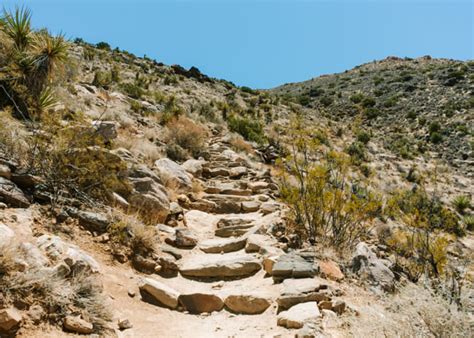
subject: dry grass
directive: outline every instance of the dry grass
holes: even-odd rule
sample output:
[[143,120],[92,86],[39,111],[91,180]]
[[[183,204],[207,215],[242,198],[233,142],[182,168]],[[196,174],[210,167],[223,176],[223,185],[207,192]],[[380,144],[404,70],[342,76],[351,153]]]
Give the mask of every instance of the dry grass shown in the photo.
[[233,135],[230,140],[231,147],[236,151],[239,152],[243,152],[249,154],[253,154],[254,152],[253,147],[247,142],[239,135]]
[[13,118],[10,110],[4,110],[0,112],[0,150],[4,150],[6,154],[13,157],[13,159],[21,163],[26,163],[30,149],[28,132],[21,122]]
[[122,133],[115,142],[115,146],[124,148],[128,150],[135,156],[142,159],[147,164],[151,165],[157,160],[163,157],[163,155],[160,150],[159,147],[152,142],[147,138],[143,136],[136,136],[129,133]]
[[42,320],[57,324],[61,324],[65,316],[73,314],[81,314],[84,318],[92,323],[96,332],[100,332],[104,330],[112,319],[112,315],[106,305],[104,296],[100,285],[93,276],[89,276],[82,274],[73,274],[67,277],[61,277],[56,274],[54,269],[44,268],[28,268],[24,270],[24,265],[19,263],[24,259],[26,254],[18,244],[12,244],[6,247],[1,248],[0,263],[0,292],[8,304],[20,303],[28,307],[34,305],[39,305],[47,312]]
[[169,145],[176,145],[188,152],[192,157],[198,157],[202,150],[207,137],[207,131],[205,127],[196,123],[190,119],[182,116],[172,120],[167,124],[168,130],[166,140]]

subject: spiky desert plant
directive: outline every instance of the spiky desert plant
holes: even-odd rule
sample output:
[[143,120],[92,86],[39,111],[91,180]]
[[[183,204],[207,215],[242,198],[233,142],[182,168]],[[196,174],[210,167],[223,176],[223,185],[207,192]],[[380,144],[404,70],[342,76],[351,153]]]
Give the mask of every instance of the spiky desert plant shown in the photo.
[[32,36],[31,19],[31,12],[29,9],[22,7],[17,7],[14,12],[3,11],[3,16],[1,20],[1,28],[4,33],[11,39],[14,45],[18,51],[22,51],[26,49],[29,45],[31,41]]
[[454,207],[459,213],[463,214],[466,209],[469,208],[470,208],[471,204],[470,197],[466,195],[460,195],[456,197],[455,197],[452,203]]
[[68,51],[69,45],[64,37],[64,35],[52,36],[46,31],[42,31],[34,35],[32,42],[32,48],[31,57],[34,67],[33,79],[30,79],[30,88],[37,93],[40,93],[49,83],[53,75],[64,62],[66,62],[68,55]]

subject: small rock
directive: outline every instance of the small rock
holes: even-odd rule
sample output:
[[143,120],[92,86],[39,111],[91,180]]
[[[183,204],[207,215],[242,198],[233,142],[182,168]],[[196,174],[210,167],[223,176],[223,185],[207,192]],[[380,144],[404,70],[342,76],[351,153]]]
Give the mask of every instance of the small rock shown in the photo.
[[193,294],[179,295],[179,302],[189,313],[193,314],[210,313],[214,311],[220,311],[224,307],[224,303],[218,296],[210,294],[195,293]]
[[123,319],[118,321],[118,326],[120,330],[124,330],[133,328],[133,326],[128,319]]
[[251,314],[259,314],[264,312],[270,305],[270,303],[268,299],[252,295],[244,294],[239,295],[231,295],[226,298],[224,302],[227,308],[236,313]]
[[281,312],[278,316],[277,324],[284,327],[289,328],[294,328],[298,329],[303,327],[307,323],[313,322],[317,320],[321,315],[319,311],[318,306],[316,302],[309,302],[296,305],[286,311]]
[[93,328],[93,324],[88,322],[84,320],[78,316],[67,316],[64,320],[63,325],[65,330],[76,333],[83,334],[89,334],[93,333],[94,329]]
[[8,309],[4,309],[0,310],[0,330],[4,331],[8,331],[17,326],[22,320],[22,316],[20,312],[14,308],[6,308]]
[[178,302],[179,293],[175,290],[162,283],[150,278],[145,278],[139,287],[141,291],[144,291],[152,297],[156,301],[161,305],[173,309],[177,308]]
[[259,202],[251,201],[245,201],[247,202],[242,202],[242,211],[247,212],[254,212],[259,210],[261,204]]
[[319,264],[320,272],[322,275],[324,277],[331,280],[338,281],[344,279],[344,275],[341,271],[339,267],[335,262],[328,260],[326,261],[320,261]]

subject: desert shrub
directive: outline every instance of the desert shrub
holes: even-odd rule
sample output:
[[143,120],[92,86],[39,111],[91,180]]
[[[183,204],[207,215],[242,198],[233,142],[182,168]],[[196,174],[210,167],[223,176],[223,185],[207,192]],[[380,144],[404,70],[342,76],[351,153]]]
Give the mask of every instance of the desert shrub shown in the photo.
[[189,152],[184,149],[180,146],[176,144],[172,143],[168,143],[170,144],[167,144],[165,149],[166,153],[166,156],[174,161],[181,162],[187,161],[186,160],[190,157]]
[[360,142],[357,141],[352,143],[345,149],[345,152],[351,156],[351,159],[354,164],[359,164],[367,160],[366,150],[364,144]]
[[178,104],[175,96],[174,95],[170,95],[166,100],[165,107],[163,112],[160,118],[160,124],[165,125],[166,125],[172,120],[178,118],[185,113],[182,107]]
[[233,136],[235,137],[231,137],[230,142],[229,140],[231,146],[235,151],[240,152],[249,153],[253,152],[253,149],[251,145],[245,141],[242,137],[238,136]]
[[367,108],[374,107],[376,103],[376,100],[374,98],[370,97],[365,97],[361,102],[362,107]]
[[258,94],[257,93],[257,92],[251,88],[246,86],[243,86],[240,88],[242,92],[254,95]]
[[256,142],[260,144],[264,143],[265,137],[262,124],[258,120],[245,117],[241,117],[234,115],[228,117],[227,122],[230,130],[238,133],[243,136],[247,140]]
[[380,113],[378,109],[371,107],[369,108],[365,108],[363,111],[365,116],[369,119],[373,119],[379,116]]
[[[45,30],[34,31],[31,24],[31,12],[25,8],[18,8],[12,12],[4,11],[0,26],[3,35],[0,41],[0,67],[4,73],[0,82],[2,102],[6,99],[16,108],[15,112],[23,117],[39,117],[44,110],[51,107],[44,104],[46,96],[51,100],[52,95],[45,95],[45,90],[52,85],[53,81],[58,80],[68,58],[69,45],[62,35],[52,36]],[[16,99],[21,104],[13,103]]]
[[393,96],[384,101],[383,105],[387,108],[393,107],[397,104],[398,100],[399,99],[395,96]]
[[[0,258],[0,292],[3,296],[2,301],[8,304],[21,304],[27,308],[33,305],[40,305],[46,312],[45,316],[51,323],[61,324],[65,317],[76,312],[81,312],[82,316],[92,323],[96,332],[105,331],[112,319],[112,315],[106,304],[105,297],[102,292],[102,288],[96,279],[83,273],[71,274],[65,277],[59,276],[54,269],[19,269],[18,262],[26,259],[26,252],[18,245],[11,244],[11,248],[2,248]],[[8,255],[13,256],[8,259]]]
[[443,140],[443,139],[442,135],[438,132],[432,132],[429,137],[430,141],[435,144],[438,144],[442,142]]
[[101,87],[105,89],[109,89],[111,84],[112,84],[112,77],[110,73],[108,72],[102,71],[98,71],[94,73],[94,78],[92,83],[94,86]]
[[350,96],[350,100],[354,103],[356,104],[360,103],[364,99],[364,95],[360,93],[357,93]]
[[299,104],[301,104],[303,106],[309,106],[311,102],[311,98],[310,97],[306,95],[301,95],[303,96],[299,96],[298,99]]
[[461,214],[462,214],[466,211],[465,210],[471,207],[471,200],[469,196],[467,195],[460,195],[455,197],[452,203],[453,207]]
[[472,231],[474,230],[474,216],[472,215],[465,215],[463,218],[463,222],[467,230]]
[[293,221],[303,229],[311,241],[324,242],[342,250],[353,245],[365,235],[369,229],[370,222],[376,215],[381,207],[374,194],[365,189],[355,189],[349,178],[349,159],[346,155],[332,151],[327,152],[315,162],[314,158],[323,151],[318,141],[311,137],[313,128],[305,127],[300,119],[293,119],[289,129],[290,155],[283,160],[284,166],[280,174],[280,190],[283,200],[288,203],[292,212]]
[[328,96],[325,96],[321,97],[320,101],[323,106],[327,107],[331,105],[334,101],[334,99],[332,97]]
[[103,50],[110,51],[111,49],[111,45],[106,42],[100,42],[96,44],[96,48]]
[[360,143],[366,144],[370,141],[371,137],[372,136],[368,133],[364,131],[359,131],[356,136],[357,141],[362,142]]
[[98,199],[105,199],[107,191],[127,191],[128,187],[123,178],[123,174],[127,166],[121,159],[106,148],[102,136],[92,127],[86,127],[89,123],[85,118],[78,116],[66,126],[62,126],[60,113],[49,113],[42,116],[42,132],[34,135],[32,142],[33,148],[30,161],[30,170],[45,178],[44,188],[51,193],[52,202],[53,206],[63,195],[72,195],[88,202],[90,197]]
[[170,145],[175,145],[186,151],[194,157],[198,157],[202,151],[207,135],[206,129],[202,126],[185,117],[182,116],[172,120],[167,125],[168,129],[167,142],[170,147],[167,147],[167,151],[174,151],[175,158],[177,157],[181,157],[182,153],[177,147]]
[[135,83],[125,83],[121,85],[121,87],[125,94],[126,94],[132,98],[137,99],[141,99],[146,93],[146,92],[139,84]]

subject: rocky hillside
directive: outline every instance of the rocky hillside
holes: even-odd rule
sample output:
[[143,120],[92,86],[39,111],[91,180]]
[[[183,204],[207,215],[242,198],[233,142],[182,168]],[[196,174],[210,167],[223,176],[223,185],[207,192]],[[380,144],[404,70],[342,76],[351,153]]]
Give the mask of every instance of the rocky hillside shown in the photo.
[[78,39],[73,42],[31,28],[29,11],[4,13],[0,33],[0,337],[71,337],[79,335],[113,337],[287,337],[466,336],[472,331],[474,266],[472,187],[472,131],[472,64],[424,58],[419,60],[390,59],[365,65],[341,75],[330,76],[262,92],[206,76],[197,69],[170,66],[116,49],[103,42],[93,45]]
[[427,56],[415,59],[391,57],[359,66],[340,74],[326,75],[300,83],[286,84],[271,91],[301,104],[338,123],[344,122],[350,124],[359,119],[361,127],[377,137],[384,148],[404,158],[411,158],[422,155],[431,156],[439,156],[472,178],[473,154],[474,85],[474,61],[465,62],[445,59],[434,59]]

